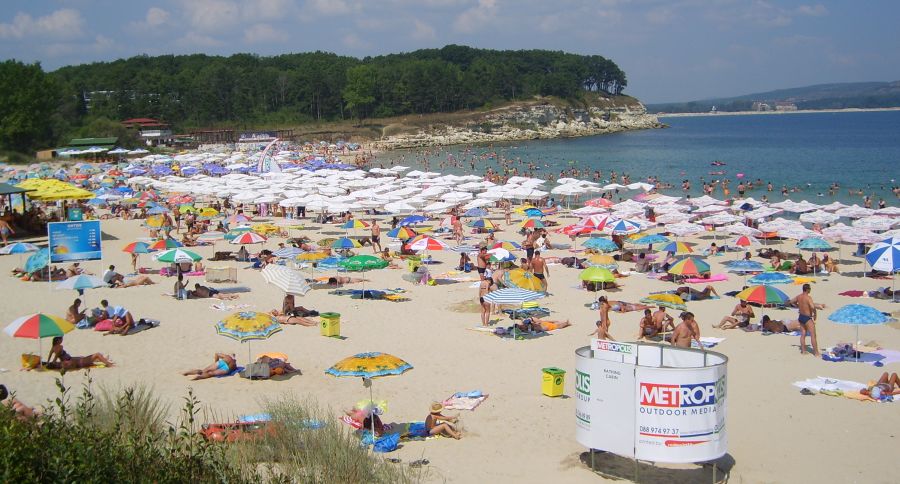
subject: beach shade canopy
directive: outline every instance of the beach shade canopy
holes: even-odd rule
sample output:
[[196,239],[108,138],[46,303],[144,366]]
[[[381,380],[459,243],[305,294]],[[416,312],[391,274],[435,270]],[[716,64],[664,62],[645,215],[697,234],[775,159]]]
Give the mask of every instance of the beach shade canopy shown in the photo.
[[342,237],[338,239],[331,243],[331,248],[339,250],[343,250],[362,247],[361,246],[358,241],[346,237]]
[[436,250],[444,250],[450,248],[447,244],[437,239],[425,236],[409,244],[408,248],[413,251]]
[[387,376],[399,375],[413,368],[411,365],[400,358],[389,354],[377,352],[368,352],[354,355],[341,360],[325,370],[326,373],[337,377],[358,377],[370,379]]
[[593,267],[589,267],[581,271],[578,278],[583,281],[598,283],[605,283],[614,282],[615,278],[614,274],[608,269],[604,267],[597,266]]
[[206,219],[210,219],[219,215],[219,212],[215,209],[211,207],[206,207],[199,210],[197,214],[199,218]]
[[490,254],[489,261],[494,263],[499,262],[506,262],[513,261],[517,258],[507,250],[503,248],[495,248],[486,251]]
[[710,267],[708,263],[696,257],[687,257],[672,265],[668,271],[669,274],[685,276],[698,276],[702,274],[710,272]]
[[423,216],[417,215],[411,215],[401,220],[398,224],[399,227],[403,227],[411,225],[419,224],[420,223],[425,222],[429,219]]
[[273,255],[280,258],[293,258],[305,252],[304,251],[296,247],[291,246],[278,249],[273,252]]
[[269,264],[260,272],[266,282],[275,286],[281,289],[287,294],[304,296],[311,288],[304,277],[297,271],[284,266],[273,264]]
[[616,260],[611,256],[603,254],[594,254],[587,258],[585,262],[590,266],[599,267],[605,268],[611,271],[612,270],[618,268],[618,264]]
[[504,285],[529,291],[542,292],[546,292],[546,284],[538,278],[532,272],[521,269],[514,269],[506,272],[503,276]]
[[641,224],[636,221],[622,219],[611,222],[606,225],[605,229],[615,235],[625,235],[640,232],[642,228]]
[[73,324],[60,317],[42,313],[36,313],[23,316],[15,320],[7,326],[4,330],[7,334],[13,337],[19,338],[40,339],[40,338],[61,336],[71,331],[75,328]]
[[247,231],[238,235],[231,240],[230,243],[235,245],[254,244],[266,242],[267,238],[253,231]]
[[329,257],[325,252],[308,252],[297,255],[295,259],[299,261],[312,262],[320,261]]
[[110,285],[101,278],[96,276],[85,274],[80,274],[68,278],[56,285],[54,289],[61,290],[74,290],[78,291],[103,287]]
[[731,244],[732,245],[743,247],[747,247],[751,246],[760,245],[759,240],[752,236],[748,235],[741,235],[732,241]]
[[367,228],[371,225],[361,220],[356,219],[352,219],[339,226],[344,229],[362,229]]
[[789,284],[794,282],[794,279],[790,276],[786,274],[778,272],[765,272],[754,276],[749,279],[747,283],[754,285],[766,285]]
[[782,291],[770,285],[756,285],[743,290],[736,295],[737,298],[752,303],[756,303],[761,305],[774,304],[783,304],[791,299]]
[[161,262],[170,263],[194,262],[203,259],[200,255],[188,250],[178,248],[172,249],[159,253],[156,259]]
[[[756,261],[748,260],[737,260],[725,263],[725,264],[729,271],[738,273],[757,272],[761,272],[765,270],[762,264]],[[779,273],[770,273],[773,274],[781,274]]]
[[138,254],[148,253],[152,251],[149,243],[138,241],[127,244],[121,251],[129,253]]
[[582,245],[582,247],[596,250],[604,252],[610,252],[618,250],[618,247],[612,240],[600,237],[592,237],[585,241]]
[[859,304],[849,304],[838,309],[827,318],[829,320],[838,324],[850,325],[854,325],[856,330],[856,341],[859,342],[859,326],[866,325],[878,325],[887,323],[894,320],[873,307]]
[[652,294],[640,300],[641,303],[679,310],[686,310],[687,308],[684,300],[676,294],[666,293],[662,293],[658,294]]
[[589,233],[595,230],[594,228],[576,224],[568,225],[556,230],[557,233],[562,233],[569,236],[576,236]]
[[494,244],[491,249],[501,248],[511,252],[511,251],[516,250],[521,250],[522,246],[516,242],[510,241],[501,241]]
[[603,214],[596,214],[585,218],[579,221],[576,225],[588,227],[598,230],[603,230],[610,221],[611,221],[609,215]]
[[490,292],[484,296],[485,301],[494,304],[500,304],[519,305],[525,302],[536,300],[545,297],[545,293],[538,292],[515,288],[505,288]]
[[152,243],[149,248],[152,250],[163,250],[176,248],[183,247],[183,244],[177,240],[173,238],[166,238],[164,239],[160,239]]
[[476,207],[467,210],[463,215],[465,217],[485,217],[490,213],[485,209],[480,207]]
[[240,225],[248,223],[252,220],[242,213],[238,213],[228,217],[226,220],[228,226]]
[[156,205],[147,210],[147,214],[152,215],[161,215],[169,212],[168,208],[158,205]]
[[606,198],[597,198],[586,201],[584,205],[592,207],[605,208],[611,207],[614,203]]
[[144,222],[144,226],[151,228],[162,228],[165,223],[165,219],[161,216],[152,216],[146,218]]
[[225,233],[218,231],[208,231],[199,235],[197,238],[199,241],[212,242],[219,240],[223,240],[225,236]]
[[406,240],[414,237],[418,234],[415,231],[407,227],[400,226],[387,232],[388,237],[402,240]]
[[30,273],[40,270],[47,266],[49,263],[49,248],[43,248],[32,254],[26,261],[24,268],[25,272]]
[[496,229],[496,225],[488,219],[482,218],[476,219],[471,221],[467,224],[469,227],[483,229],[491,230]]
[[40,249],[36,245],[29,243],[17,242],[6,246],[0,249],[0,254],[4,255],[17,254],[27,253],[32,252],[36,252]]
[[222,238],[226,240],[230,241],[242,234],[253,230],[249,225],[245,226],[234,227],[224,234]]
[[384,268],[388,266],[389,262],[381,258],[370,255],[357,255],[343,260],[339,262],[339,265],[345,269],[351,271],[364,271]]
[[900,271],[900,237],[891,237],[876,244],[870,249],[866,256],[866,260],[873,269],[888,272],[895,272]]
[[818,251],[822,251],[831,250],[834,248],[828,242],[821,238],[817,237],[810,237],[800,240],[797,244],[798,248],[803,250]]
[[282,327],[273,316],[267,313],[248,311],[243,311],[232,314],[216,324],[216,333],[241,342],[248,342],[248,364],[252,361],[250,357],[250,349],[249,342],[253,340],[262,340],[267,339],[274,334],[281,331]]
[[545,226],[539,219],[533,218],[529,218],[521,223],[519,227],[526,228],[545,228]]
[[673,241],[667,244],[658,250],[665,252],[671,252],[675,254],[687,254],[693,252],[692,245],[682,242]]
[[667,244],[671,242],[670,238],[657,234],[652,234],[643,236],[631,241],[631,243],[638,245]]

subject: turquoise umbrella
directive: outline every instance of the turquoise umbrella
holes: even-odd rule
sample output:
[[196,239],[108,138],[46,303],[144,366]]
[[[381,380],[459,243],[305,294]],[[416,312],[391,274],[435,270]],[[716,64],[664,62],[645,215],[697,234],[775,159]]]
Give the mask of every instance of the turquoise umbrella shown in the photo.
[[43,248],[31,255],[26,261],[24,269],[28,274],[42,269],[49,264],[49,248]]
[[854,325],[856,329],[856,337],[855,341],[859,342],[859,326],[864,325],[878,325],[887,323],[892,321],[892,319],[877,309],[869,306],[858,304],[849,304],[838,309],[827,318],[829,320],[838,324]]

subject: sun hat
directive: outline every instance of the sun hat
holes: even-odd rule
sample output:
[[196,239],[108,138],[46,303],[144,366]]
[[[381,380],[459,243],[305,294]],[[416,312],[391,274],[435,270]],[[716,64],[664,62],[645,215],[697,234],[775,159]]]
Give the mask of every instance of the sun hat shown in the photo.
[[441,403],[435,402],[431,404],[431,406],[430,413],[434,414],[442,412],[444,408],[444,407]]

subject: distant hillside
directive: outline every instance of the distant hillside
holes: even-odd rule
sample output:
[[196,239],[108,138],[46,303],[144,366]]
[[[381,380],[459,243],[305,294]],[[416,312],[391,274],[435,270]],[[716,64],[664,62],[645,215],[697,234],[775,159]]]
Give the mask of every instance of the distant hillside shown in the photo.
[[652,113],[709,112],[714,105],[718,111],[751,111],[754,102],[763,102],[771,105],[777,102],[787,102],[794,103],[798,109],[827,109],[900,107],[900,80],[891,82],[869,82],[822,84],[802,87],[776,90],[727,98],[710,99],[679,103],[650,104],[645,107]]

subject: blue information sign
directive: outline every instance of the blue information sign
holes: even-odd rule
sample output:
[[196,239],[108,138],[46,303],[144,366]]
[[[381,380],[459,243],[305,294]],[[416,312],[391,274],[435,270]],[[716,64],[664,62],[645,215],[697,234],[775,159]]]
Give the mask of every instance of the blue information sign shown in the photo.
[[100,221],[94,220],[92,221],[60,222],[48,224],[48,236],[50,252],[50,263],[58,263],[72,261],[97,260],[102,259],[101,242],[101,232]]

